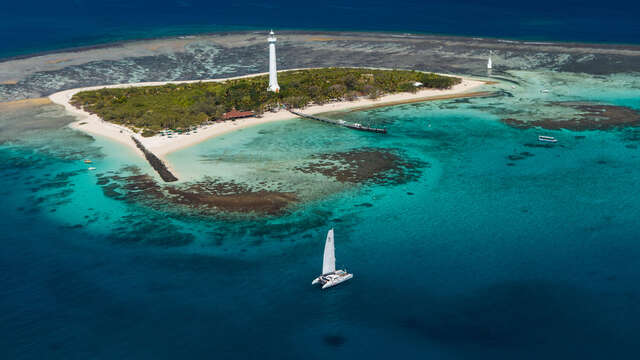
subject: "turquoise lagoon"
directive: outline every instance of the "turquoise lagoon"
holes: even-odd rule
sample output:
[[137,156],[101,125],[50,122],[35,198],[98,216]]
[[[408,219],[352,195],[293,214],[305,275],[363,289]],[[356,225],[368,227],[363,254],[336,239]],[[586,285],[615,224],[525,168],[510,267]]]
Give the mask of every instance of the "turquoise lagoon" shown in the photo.
[[[99,182],[99,174],[118,174],[130,165],[152,175],[149,165],[119,145],[77,133],[62,126],[71,120],[53,105],[0,114],[4,134],[0,148],[3,207],[0,264],[0,320],[4,335],[0,343],[4,358],[174,358],[179,356],[227,358],[389,358],[573,358],[630,357],[634,352],[640,317],[638,280],[640,197],[636,196],[640,173],[640,129],[626,128],[603,131],[555,131],[511,128],[499,120],[506,117],[537,118],[572,116],[571,109],[551,104],[560,101],[586,101],[640,109],[640,77],[632,74],[605,77],[539,72],[510,72],[511,81],[486,88],[499,93],[493,97],[418,103],[331,115],[388,128],[388,136],[362,133],[299,119],[261,125],[229,133],[167,156],[184,183],[207,177],[295,192],[301,200],[280,216],[199,217],[153,207],[121,197],[109,196],[109,188]],[[390,184],[344,184],[324,175],[304,173],[298,169],[319,154],[346,152],[359,149],[388,149],[414,166],[414,176]],[[319,271],[324,237],[329,227],[336,228],[337,261],[356,275],[352,281],[327,292],[309,286]],[[560,142],[552,147],[538,147],[538,134],[554,135]],[[7,133],[7,125],[19,120],[26,125]],[[88,171],[83,158],[93,158],[97,171]]]

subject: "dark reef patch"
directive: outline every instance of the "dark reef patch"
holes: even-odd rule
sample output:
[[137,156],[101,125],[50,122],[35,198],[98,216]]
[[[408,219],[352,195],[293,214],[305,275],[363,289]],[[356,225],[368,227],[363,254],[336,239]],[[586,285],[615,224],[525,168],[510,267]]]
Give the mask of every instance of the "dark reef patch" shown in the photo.
[[166,187],[167,193],[171,195],[174,203],[187,206],[196,206],[200,208],[211,209],[216,209],[228,212],[247,213],[257,213],[274,215],[283,212],[287,206],[296,201],[297,197],[294,193],[290,192],[259,190],[254,190],[243,185],[231,182],[220,182],[213,179],[207,179],[200,182],[183,186],[170,186]]
[[334,178],[339,182],[348,183],[368,183],[397,185],[416,180],[422,174],[422,169],[430,165],[421,161],[404,159],[397,151],[388,149],[379,149],[366,148],[342,152],[317,155],[304,165],[294,168],[304,173],[319,174]]
[[178,226],[167,220],[164,216],[148,213],[143,217],[132,215],[126,215],[121,217],[118,222],[119,226],[114,229],[109,236],[109,240],[115,243],[124,244],[132,244],[143,243],[147,245],[162,247],[176,247],[188,245],[194,241],[195,237],[193,234],[180,231]]
[[360,203],[362,204],[357,204],[353,206],[356,207],[369,207],[367,208],[373,207],[373,204],[369,203]]
[[144,211],[141,213],[128,213],[121,216],[114,222],[114,226],[107,239],[115,244],[130,245],[141,244],[162,247],[176,247],[188,245],[194,241],[195,237],[193,234],[183,231],[179,226],[175,224],[164,214],[158,214],[151,211]]
[[328,334],[330,335],[326,335],[322,338],[325,344],[330,346],[337,347],[341,346],[347,341],[346,337],[339,335],[334,335]]
[[554,144],[548,143],[540,144],[542,143],[525,143],[527,144],[523,144],[523,146],[531,148],[553,148],[554,146]]
[[79,229],[83,227],[85,225],[79,224],[76,224],[72,225],[61,225],[60,228],[65,229]]
[[219,214],[222,212],[247,214],[251,213],[273,215],[285,212],[287,207],[298,200],[296,194],[289,192],[250,188],[246,185],[230,182],[224,182],[211,178],[206,178],[202,181],[177,185],[166,185],[157,183],[152,176],[142,174],[138,168],[127,167],[122,169],[117,174],[97,175],[97,182],[107,197],[125,201],[142,203],[156,209],[167,211],[185,210],[194,214],[207,216]]
[[626,141],[633,142],[640,142],[640,129],[634,128],[628,128],[621,134],[623,139]]
[[635,127],[640,126],[640,112],[625,106],[606,105],[586,102],[555,102],[548,104],[551,106],[558,106],[572,108],[577,112],[572,119],[559,120],[548,118],[537,120],[526,121],[514,118],[507,118],[501,119],[504,123],[513,127],[522,128],[529,128],[538,127],[551,130],[557,130],[564,129],[576,131],[593,130],[603,130],[621,127]]

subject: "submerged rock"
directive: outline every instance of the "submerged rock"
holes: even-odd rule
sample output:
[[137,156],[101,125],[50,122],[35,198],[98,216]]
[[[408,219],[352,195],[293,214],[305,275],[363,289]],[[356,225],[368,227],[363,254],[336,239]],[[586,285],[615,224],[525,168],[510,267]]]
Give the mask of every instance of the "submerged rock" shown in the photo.
[[346,338],[344,336],[338,335],[325,335],[323,338],[325,344],[331,346],[337,347],[341,346],[346,342]]
[[550,105],[555,106],[568,107],[577,111],[574,117],[569,119],[556,119],[546,118],[538,120],[531,120],[527,121],[514,118],[506,118],[501,120],[506,124],[514,127],[523,128],[527,128],[540,127],[544,129],[555,130],[564,129],[576,131],[593,130],[603,130],[620,127],[633,127],[640,126],[640,112],[625,106],[607,105],[584,102],[555,102]]
[[415,180],[420,176],[423,168],[429,166],[425,162],[414,160],[408,160],[401,157],[397,151],[386,149],[377,149],[366,148],[342,152],[317,155],[304,165],[295,169],[304,173],[315,173],[334,178],[339,182],[354,183],[364,183],[369,182],[379,184],[385,184],[396,185]]
[[232,182],[223,182],[209,177],[201,181],[176,185],[166,185],[158,183],[154,178],[146,174],[141,174],[138,169],[123,169],[117,174],[99,178],[98,183],[108,197],[134,202],[142,203],[153,208],[170,211],[183,210],[200,215],[216,215],[223,212],[247,214],[251,213],[272,215],[285,212],[287,207],[298,200],[296,194],[292,192],[278,191],[251,188],[246,185]]

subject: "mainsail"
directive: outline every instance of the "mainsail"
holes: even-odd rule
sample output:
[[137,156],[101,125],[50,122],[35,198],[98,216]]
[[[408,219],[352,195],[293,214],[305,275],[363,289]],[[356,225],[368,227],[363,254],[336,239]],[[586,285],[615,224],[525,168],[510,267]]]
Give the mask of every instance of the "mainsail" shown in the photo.
[[334,236],[334,232],[332,228],[327,235],[324,252],[322,274],[331,273],[335,271],[335,259]]

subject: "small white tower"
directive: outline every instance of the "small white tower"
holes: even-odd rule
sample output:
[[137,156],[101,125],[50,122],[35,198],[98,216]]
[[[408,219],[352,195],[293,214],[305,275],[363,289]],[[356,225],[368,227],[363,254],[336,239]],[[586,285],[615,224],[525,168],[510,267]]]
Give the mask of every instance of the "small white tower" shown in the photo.
[[276,38],[274,33],[271,29],[268,39],[269,47],[269,84],[268,91],[279,92],[280,88],[277,81],[276,56],[276,52],[275,48]]

